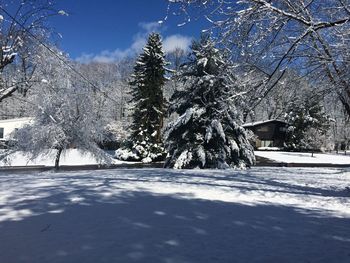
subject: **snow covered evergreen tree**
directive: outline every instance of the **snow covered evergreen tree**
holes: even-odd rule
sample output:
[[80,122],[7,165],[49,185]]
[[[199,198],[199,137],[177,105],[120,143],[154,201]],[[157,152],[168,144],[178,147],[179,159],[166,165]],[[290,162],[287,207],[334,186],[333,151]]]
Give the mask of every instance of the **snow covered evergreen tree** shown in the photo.
[[255,163],[254,153],[246,132],[239,124],[239,116],[234,105],[239,96],[237,79],[233,76],[229,61],[221,50],[217,49],[209,36],[202,36],[201,41],[193,43],[190,61],[183,66],[180,79],[184,82],[185,89],[175,92],[171,100],[170,112],[179,114],[179,118],[167,126],[166,133],[166,145],[168,154],[165,166],[176,169],[191,168],[242,168],[249,167]]
[[131,101],[134,105],[134,111],[132,116],[133,120],[131,127],[132,132],[131,137],[131,144],[132,154],[125,154],[126,149],[122,149],[116,152],[116,157],[120,159],[132,159],[141,160],[147,162],[157,161],[163,158],[164,154],[164,149],[162,141],[162,131],[164,120],[164,116],[166,104],[163,94],[163,89],[166,79],[166,65],[165,56],[162,47],[161,38],[158,33],[151,33],[141,55],[139,57],[134,68],[134,72],[131,83],[132,88],[132,99]]
[[321,147],[325,136],[330,126],[330,118],[325,112],[318,97],[307,95],[302,98],[296,97],[293,99],[287,109],[285,119],[288,124],[287,133],[287,137],[285,145],[288,150],[302,151],[319,150]]

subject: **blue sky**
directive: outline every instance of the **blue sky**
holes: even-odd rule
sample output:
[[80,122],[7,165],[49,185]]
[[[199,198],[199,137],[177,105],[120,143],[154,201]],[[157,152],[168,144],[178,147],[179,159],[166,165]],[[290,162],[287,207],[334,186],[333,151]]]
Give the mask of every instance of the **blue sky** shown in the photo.
[[94,61],[109,62],[124,57],[138,51],[142,46],[148,33],[155,30],[161,32],[163,36],[165,49],[170,50],[177,46],[184,47],[189,45],[193,37],[198,37],[201,31],[206,25],[204,19],[195,20],[184,26],[179,27],[178,24],[184,21],[184,17],[179,17],[169,14],[168,18],[162,25],[157,22],[163,20],[167,13],[167,8],[168,4],[166,0],[59,0],[57,8],[67,12],[70,16],[60,16],[52,19],[51,24],[62,36],[58,43],[60,47],[74,59],[84,62]]

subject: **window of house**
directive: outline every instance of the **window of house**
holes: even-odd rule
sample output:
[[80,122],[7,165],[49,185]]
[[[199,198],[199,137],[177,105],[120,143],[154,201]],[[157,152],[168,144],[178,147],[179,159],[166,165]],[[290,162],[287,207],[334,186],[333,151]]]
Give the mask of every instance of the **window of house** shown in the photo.
[[4,128],[1,128],[0,126],[0,139],[3,139],[4,137]]
[[257,130],[257,131],[262,132],[268,132],[269,131],[269,127],[267,126],[261,126],[263,127],[259,127]]
[[269,140],[262,140],[261,143],[261,147],[273,147],[273,141]]

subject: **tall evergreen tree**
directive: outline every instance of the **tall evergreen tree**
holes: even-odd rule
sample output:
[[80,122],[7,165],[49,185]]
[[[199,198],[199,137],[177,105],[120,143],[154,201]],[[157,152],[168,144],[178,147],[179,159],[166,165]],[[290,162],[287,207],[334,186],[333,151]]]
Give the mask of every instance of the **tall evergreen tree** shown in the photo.
[[203,36],[199,42],[193,42],[192,51],[189,62],[183,66],[180,78],[184,83],[184,89],[176,92],[171,99],[170,113],[177,113],[180,117],[169,125],[166,130],[166,145],[168,154],[165,166],[178,169],[187,168],[244,168],[255,164],[255,158],[253,149],[248,140],[246,131],[238,124],[239,118],[234,104],[238,96],[238,87],[237,80],[233,75],[229,60],[224,56],[222,51],[216,48],[209,36]]
[[163,94],[163,89],[166,79],[166,65],[165,56],[162,47],[161,38],[158,33],[150,33],[147,43],[139,57],[134,68],[134,72],[131,83],[132,88],[132,102],[134,103],[133,122],[131,126],[132,133],[131,136],[131,144],[134,159],[138,159],[147,162],[156,161],[160,159],[164,156],[164,148],[162,142],[162,130],[164,121],[165,105],[165,100]]

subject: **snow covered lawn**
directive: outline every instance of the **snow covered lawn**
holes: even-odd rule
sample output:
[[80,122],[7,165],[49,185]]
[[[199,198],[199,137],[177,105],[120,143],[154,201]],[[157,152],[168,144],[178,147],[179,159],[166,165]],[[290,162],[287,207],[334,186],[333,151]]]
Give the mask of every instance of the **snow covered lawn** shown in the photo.
[[310,153],[290,152],[268,151],[255,151],[255,155],[273,160],[277,162],[292,163],[306,163],[317,164],[321,163],[334,164],[346,164],[350,165],[350,154],[346,155],[342,154],[331,154],[315,153],[313,158]]
[[[18,152],[14,153],[11,157],[10,163],[7,163],[0,159],[0,167],[3,166],[50,166],[50,167],[54,166],[55,153],[53,150],[52,156],[40,157],[32,161],[28,161],[26,157],[22,152]],[[92,155],[88,153],[83,154],[79,151],[75,149],[69,149],[61,156],[60,165],[78,166],[83,165],[94,165],[98,163]],[[113,164],[121,164],[126,162],[117,160],[113,160]]]
[[51,172],[0,173],[0,262],[9,263],[53,263],[148,262],[152,263],[255,262],[350,262],[350,191],[345,187],[350,186],[350,170],[334,169],[289,168],[260,167],[247,171],[191,171],[155,169],[125,169],[55,173]]

